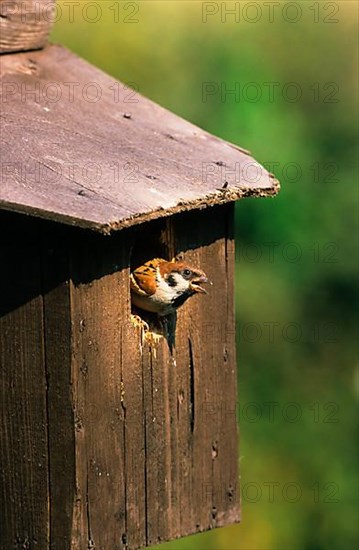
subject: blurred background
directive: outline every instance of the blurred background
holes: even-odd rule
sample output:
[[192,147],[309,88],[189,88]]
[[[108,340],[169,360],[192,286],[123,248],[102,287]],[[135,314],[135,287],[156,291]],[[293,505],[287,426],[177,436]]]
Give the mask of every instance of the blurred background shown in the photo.
[[229,550],[246,549],[351,550],[358,547],[357,409],[358,385],[356,305],[357,237],[357,174],[355,143],[357,124],[357,2],[230,2],[164,1],[117,2],[100,0],[94,8],[94,2],[60,3],[59,16],[51,40],[63,44],[84,58],[156,102],[214,134],[250,150],[257,160],[273,171],[283,186],[280,195],[273,199],[246,199],[236,204],[236,299],[238,348],[241,493],[242,497],[242,523],[162,545],[161,550],[208,549]]

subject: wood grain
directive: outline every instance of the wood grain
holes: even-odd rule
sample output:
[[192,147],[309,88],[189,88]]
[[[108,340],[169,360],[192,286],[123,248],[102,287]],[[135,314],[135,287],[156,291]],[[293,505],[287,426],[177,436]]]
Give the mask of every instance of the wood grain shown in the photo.
[[[116,233],[110,237],[10,213],[1,213],[4,257],[10,269],[1,271],[7,291],[1,310],[1,402],[4,409],[1,423],[2,497],[1,507],[4,548],[22,548],[39,541],[40,548],[96,548],[114,550],[135,549],[239,521],[239,502],[237,456],[235,338],[233,288],[234,259],[233,240],[233,204],[200,211],[194,211]],[[208,295],[192,297],[178,312],[175,340],[172,351],[165,338],[150,340],[131,322],[129,276],[131,263],[157,253],[169,258],[180,252],[191,263],[202,267],[213,282]]]
[[2,177],[0,192],[0,207],[107,233],[119,229],[183,211],[230,202],[246,196],[263,196],[277,194],[278,182],[246,152],[235,146],[211,135],[138,94],[59,46],[48,46],[43,51],[3,56],[1,65],[3,130]]
[[[147,513],[147,541],[148,545],[239,521],[239,498],[237,452],[236,404],[237,400],[233,276],[234,268],[233,221],[233,206],[228,205],[201,212],[193,212],[175,216],[167,222],[163,235],[168,239],[166,247],[174,253],[184,252],[184,258],[194,265],[201,266],[213,281],[209,296],[192,298],[178,312],[175,348],[172,355],[166,342],[162,340],[158,345],[144,343],[142,355],[146,424],[146,489],[148,506]],[[139,231],[136,239],[142,239]]]
[[82,234],[76,241],[71,254],[71,299],[74,349],[72,370],[73,402],[75,413],[76,463],[76,492],[77,508],[73,524],[75,547],[117,548],[122,542],[122,537],[126,530],[126,510],[124,432],[123,423],[121,353],[122,355],[121,328],[128,317],[128,295],[120,291],[128,284],[124,279],[126,248],[121,240],[101,240]]
[[47,41],[55,16],[55,8],[56,0],[0,0],[0,53],[4,53],[34,50],[44,47]]
[[0,239],[1,259],[0,282],[1,293],[0,308],[0,460],[0,549],[46,548],[49,540],[49,509],[47,406],[44,341],[43,329],[44,325],[41,289],[41,250],[38,240],[38,226],[36,222],[25,224],[26,233],[8,224],[8,217],[3,214],[0,218]]
[[71,385],[72,347],[72,333],[70,291],[70,280],[68,243],[71,239],[71,232],[59,225],[43,222],[39,243],[42,248],[42,287],[44,310],[44,332],[48,401],[47,405],[49,448],[49,479],[50,547],[55,549],[70,547],[72,535],[73,506],[75,491],[75,429]]

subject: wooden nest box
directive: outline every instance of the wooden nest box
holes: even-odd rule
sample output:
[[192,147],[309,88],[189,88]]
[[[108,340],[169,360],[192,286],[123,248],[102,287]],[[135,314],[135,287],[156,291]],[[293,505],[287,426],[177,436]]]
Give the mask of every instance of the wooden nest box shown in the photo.
[[[239,521],[238,463],[236,417],[236,358],[235,351],[233,205],[239,197],[274,195],[279,184],[244,151],[209,134],[137,94],[60,46],[44,45],[43,24],[37,32],[19,25],[13,5],[31,10],[31,2],[12,2],[8,13],[1,18],[9,42],[1,43],[2,120],[2,180],[0,190],[1,290],[0,322],[1,392],[1,548],[78,549],[133,549]],[[150,338],[131,321],[130,270],[143,262],[157,256],[169,259],[178,254],[204,270],[214,282],[207,296],[192,297],[178,312],[174,347],[170,351],[166,338]]]

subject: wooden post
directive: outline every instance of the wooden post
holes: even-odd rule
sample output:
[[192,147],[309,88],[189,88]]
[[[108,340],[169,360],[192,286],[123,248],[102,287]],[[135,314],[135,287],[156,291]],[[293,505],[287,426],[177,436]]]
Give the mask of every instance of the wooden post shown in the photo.
[[0,0],[0,53],[6,53],[39,49],[45,46],[55,17],[56,0]]

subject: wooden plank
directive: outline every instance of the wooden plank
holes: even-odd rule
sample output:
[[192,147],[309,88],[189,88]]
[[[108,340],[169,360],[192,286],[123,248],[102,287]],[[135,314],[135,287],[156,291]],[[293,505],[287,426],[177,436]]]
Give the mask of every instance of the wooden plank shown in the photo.
[[[123,546],[130,549],[146,546],[147,534],[147,487],[146,464],[147,458],[145,424],[147,412],[145,407],[144,390],[144,374],[142,362],[143,336],[140,329],[133,326],[130,321],[129,259],[121,275],[121,290],[123,303],[123,312],[121,332],[121,366],[123,423],[124,443],[125,507],[124,511],[125,519],[125,529],[122,539]],[[131,247],[132,241],[132,236],[126,236],[123,242]]]
[[[180,536],[180,527],[178,509],[179,497],[178,493],[179,485],[177,424],[176,420],[177,402],[177,371],[175,367],[175,357],[170,352],[167,342],[163,338],[158,341],[145,341],[142,349],[141,360],[142,364],[145,420],[146,466],[146,542],[148,546]],[[147,244],[141,252],[147,255],[172,258],[175,253],[175,247],[171,221],[160,220],[156,223],[139,230],[137,234],[137,246],[141,247],[141,243],[151,242],[150,249]]]
[[3,122],[2,180],[0,190],[0,207],[96,230],[104,233],[183,211],[234,201],[244,196],[263,196],[277,194],[278,182],[246,152],[233,145],[213,136],[139,95],[59,46],[48,46],[43,51],[3,56],[1,67]]
[[162,343],[153,345],[145,344],[143,348],[142,361],[142,367],[144,375],[144,394],[146,429],[146,506],[147,538],[146,542],[148,546],[180,536],[179,517],[177,512],[178,500],[178,457],[177,448],[175,408],[176,390],[176,373],[173,361],[168,351],[167,344]]
[[49,537],[49,520],[48,453],[45,362],[43,336],[43,305],[41,293],[41,257],[38,236],[38,222],[30,219],[17,220],[17,225],[11,225],[11,217],[4,213],[0,213],[1,282],[0,319],[0,462],[1,466],[0,513],[0,547],[5,549],[47,548]]
[[72,355],[69,256],[68,244],[73,236],[68,228],[44,222],[40,241],[43,249],[43,280],[44,312],[44,329],[48,396],[49,464],[50,500],[49,504],[50,516],[50,548],[70,548],[72,536],[72,522],[75,491],[75,433],[71,386],[71,367]]
[[[130,549],[146,546],[147,528],[146,503],[147,496],[146,491],[146,456],[145,417],[143,389],[143,379],[140,344],[141,336],[138,329],[128,328],[127,336],[123,332],[122,341],[122,354],[123,414],[124,446],[125,462],[124,466],[125,478],[125,507],[123,512],[125,517],[125,528],[122,538],[122,544]],[[134,339],[134,329],[137,335]]]
[[[187,424],[182,420],[179,443],[183,453],[184,471],[180,477],[185,481],[183,491],[186,506],[190,507],[191,513],[182,517],[181,532],[187,531],[191,520],[191,532],[195,529],[199,531],[239,521],[239,496],[236,492],[238,475],[237,462],[238,443],[235,411],[237,397],[234,310],[234,290],[233,286],[234,256],[230,251],[233,246],[233,231],[231,223],[233,216],[232,204],[199,213],[191,213],[173,218],[174,229],[178,250],[186,250],[185,257],[189,262],[200,266],[213,282],[209,295],[191,299],[179,312],[178,318],[177,339],[180,353],[176,354],[178,370],[187,373],[187,378],[182,379],[182,406],[187,407]],[[188,503],[188,493],[191,497]]]
[[44,47],[47,41],[55,15],[55,6],[56,0],[2,0],[0,3],[0,53],[4,53],[34,50]]
[[123,548],[128,545],[133,548],[143,546],[145,539],[145,461],[141,362],[136,357],[139,353],[131,342],[129,295],[129,234],[109,239],[92,235],[81,235],[72,252],[72,287],[71,294],[74,350],[73,365],[73,393],[76,422],[77,499],[79,507],[74,516],[73,534],[75,547]]

